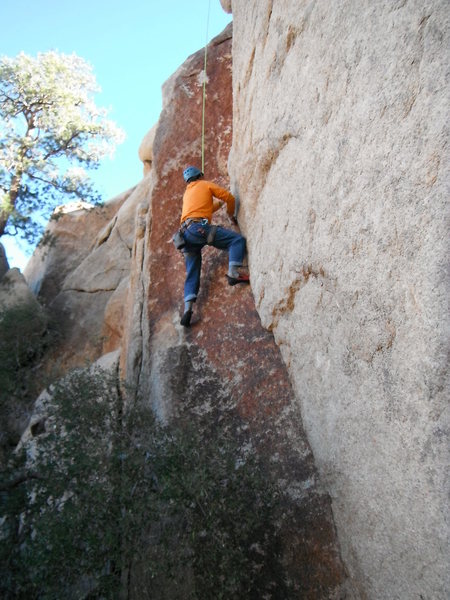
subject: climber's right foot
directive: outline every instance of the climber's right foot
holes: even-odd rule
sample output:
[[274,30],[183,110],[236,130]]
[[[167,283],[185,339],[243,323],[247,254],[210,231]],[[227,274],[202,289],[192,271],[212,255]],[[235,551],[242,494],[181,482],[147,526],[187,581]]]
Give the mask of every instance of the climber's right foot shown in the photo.
[[192,310],[187,310],[183,315],[180,321],[180,324],[185,327],[189,327],[192,315]]
[[232,277],[227,274],[226,276],[228,280],[228,284],[232,286],[233,286],[239,283],[250,283],[250,279],[248,274],[241,274],[240,273],[238,277]]

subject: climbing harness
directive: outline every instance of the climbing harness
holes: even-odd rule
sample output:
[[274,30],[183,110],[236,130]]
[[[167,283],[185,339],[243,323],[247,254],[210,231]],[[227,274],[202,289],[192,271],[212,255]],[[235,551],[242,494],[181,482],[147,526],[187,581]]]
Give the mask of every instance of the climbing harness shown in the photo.
[[216,234],[217,230],[217,226],[213,225],[211,225],[207,236],[207,243],[208,245],[212,245],[214,241]]
[[[195,223],[202,223],[204,226],[209,225],[209,221],[204,218],[191,218],[185,220],[178,231],[172,236],[172,240],[176,249],[182,251],[186,244],[183,234],[190,224]],[[213,245],[215,237],[217,232],[218,226],[214,225],[210,225],[206,241],[206,245]]]
[[205,171],[204,149],[205,143],[205,125],[206,91],[207,69],[207,56],[208,36],[210,9],[211,0],[208,0],[208,9],[206,31],[204,62],[203,85],[202,113],[202,126],[201,149],[201,162],[202,166],[201,169],[204,174]]
[[182,233],[188,228],[190,224],[195,223],[200,223],[209,229],[207,235],[206,241],[207,245],[212,245],[214,241],[217,232],[218,226],[214,225],[210,225],[208,219],[204,218],[190,218],[185,220],[181,226],[181,231]]
[[185,241],[181,231],[179,230],[172,236],[172,240],[174,244],[176,249],[181,251],[185,246]]

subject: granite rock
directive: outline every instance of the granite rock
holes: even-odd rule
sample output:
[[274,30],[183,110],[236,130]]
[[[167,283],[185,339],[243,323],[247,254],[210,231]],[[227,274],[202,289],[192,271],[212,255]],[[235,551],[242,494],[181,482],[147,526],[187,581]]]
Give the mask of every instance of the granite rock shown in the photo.
[[40,306],[36,299],[30,290],[24,277],[18,268],[12,268],[7,271],[2,278],[0,284],[0,311],[17,308],[21,306],[26,306],[38,312],[41,310]]
[[229,164],[232,187],[241,197],[241,225],[248,239],[250,271],[257,309],[265,327],[273,332],[292,380],[298,407],[324,484],[332,498],[335,521],[345,563],[361,596],[376,600],[399,598],[446,598],[450,588],[447,554],[449,530],[446,520],[448,447],[449,249],[448,166],[449,82],[448,59],[450,13],[446,0],[361,2],[352,0],[337,3],[315,2],[233,0],[233,142]]
[[[171,235],[178,229],[184,186],[182,171],[187,164],[200,165],[203,64],[204,52],[200,51],[189,58],[163,87],[163,110],[156,128],[153,146],[152,181],[146,227],[142,229],[143,248],[140,241],[135,247],[136,265],[142,265],[141,276],[132,287],[139,297],[137,314],[139,325],[132,319],[138,339],[142,339],[141,353],[134,347],[121,362],[125,378],[137,380],[140,396],[150,402],[161,421],[198,422],[208,430],[226,421],[237,436],[246,431],[266,466],[267,475],[282,486],[285,495],[278,508],[284,576],[292,582],[295,597],[323,599],[345,596],[346,574],[340,556],[330,509],[330,498],[324,493],[314,463],[314,458],[306,438],[286,369],[271,333],[263,328],[257,314],[251,289],[226,285],[227,256],[215,249],[206,248],[204,252],[201,288],[190,329],[183,328],[179,322],[183,306],[184,260],[171,243]],[[216,181],[224,187],[229,186],[226,167],[231,141],[232,100],[231,89],[231,26],[209,44],[208,51],[205,158],[205,177]],[[233,227],[225,213],[215,213],[215,223]]]
[[127,192],[114,198],[102,206],[97,207],[85,202],[74,202],[56,208],[46,228],[43,238],[24,269],[24,275],[30,288],[43,304],[49,305],[62,288],[64,279],[79,266],[91,250],[98,232],[109,222],[125,199]]

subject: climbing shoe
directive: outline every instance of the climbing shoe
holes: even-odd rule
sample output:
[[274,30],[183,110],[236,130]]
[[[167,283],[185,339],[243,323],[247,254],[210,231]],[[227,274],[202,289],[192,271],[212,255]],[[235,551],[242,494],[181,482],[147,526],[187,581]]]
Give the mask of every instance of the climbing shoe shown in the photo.
[[180,321],[180,324],[185,327],[189,327],[192,315],[192,310],[187,310],[183,315]]
[[233,286],[239,283],[250,283],[250,280],[249,275],[245,274],[241,274],[237,277],[232,277],[227,274],[226,276],[228,280],[228,284],[232,286]]

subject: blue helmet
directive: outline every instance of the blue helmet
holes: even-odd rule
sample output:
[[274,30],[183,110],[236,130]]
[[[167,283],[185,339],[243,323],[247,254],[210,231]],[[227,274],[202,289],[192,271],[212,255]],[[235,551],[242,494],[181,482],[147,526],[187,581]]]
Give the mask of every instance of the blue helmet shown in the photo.
[[203,176],[203,173],[197,168],[192,166],[188,166],[183,172],[183,177],[186,183],[187,182],[193,178],[198,178],[199,176]]

